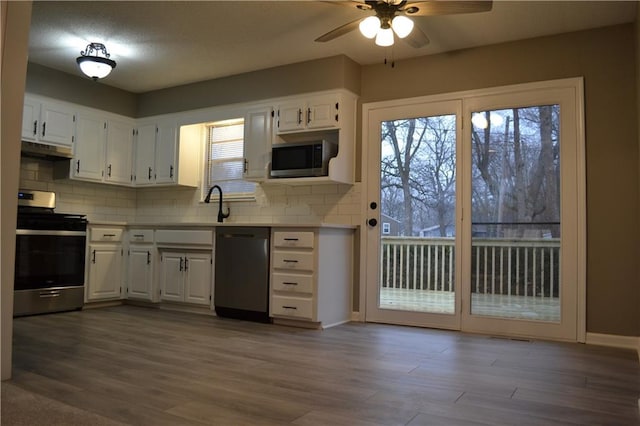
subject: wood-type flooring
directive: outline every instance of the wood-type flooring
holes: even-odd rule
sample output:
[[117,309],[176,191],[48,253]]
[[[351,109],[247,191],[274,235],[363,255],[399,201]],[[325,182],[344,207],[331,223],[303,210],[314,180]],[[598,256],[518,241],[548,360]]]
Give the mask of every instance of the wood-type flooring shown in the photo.
[[[14,319],[13,379],[2,384],[2,425],[26,424],[37,415],[39,398],[51,406],[67,407],[74,419],[67,424],[96,424],[97,417],[106,424],[155,425],[516,425],[639,425],[640,365],[635,351],[568,343],[513,340],[456,332],[366,323],[349,323],[321,331],[248,322],[203,315],[123,305],[114,307]],[[43,424],[54,424],[54,416],[44,412]],[[32,398],[10,398],[16,391],[28,393]],[[33,402],[10,410],[19,400]]]

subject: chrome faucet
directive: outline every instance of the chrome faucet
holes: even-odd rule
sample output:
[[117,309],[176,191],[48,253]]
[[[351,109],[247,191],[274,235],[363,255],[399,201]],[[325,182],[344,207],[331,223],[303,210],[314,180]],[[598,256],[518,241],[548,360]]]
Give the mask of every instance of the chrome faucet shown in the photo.
[[222,223],[224,219],[230,217],[230,211],[227,207],[227,212],[223,213],[222,209],[223,201],[223,195],[221,187],[218,185],[213,185],[209,190],[204,200],[205,203],[210,203],[211,199],[211,195],[214,189],[218,189],[219,193],[219,206],[217,220],[220,223]]

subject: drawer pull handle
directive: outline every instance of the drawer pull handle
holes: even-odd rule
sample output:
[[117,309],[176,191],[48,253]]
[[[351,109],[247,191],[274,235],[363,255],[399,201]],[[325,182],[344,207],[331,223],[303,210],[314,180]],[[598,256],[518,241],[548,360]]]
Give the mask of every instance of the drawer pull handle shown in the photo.
[[299,241],[299,239],[297,238],[284,238],[285,241]]
[[115,237],[115,234],[103,234],[103,237]]
[[144,236],[144,234],[134,234],[134,237],[139,238],[143,238]]
[[296,282],[283,282],[284,285],[292,285],[296,286],[299,284]]
[[298,260],[284,259],[283,258],[283,262],[288,263],[298,263]]
[[287,305],[283,306],[282,305],[283,309],[290,309],[297,310],[297,307],[293,306],[285,306]]

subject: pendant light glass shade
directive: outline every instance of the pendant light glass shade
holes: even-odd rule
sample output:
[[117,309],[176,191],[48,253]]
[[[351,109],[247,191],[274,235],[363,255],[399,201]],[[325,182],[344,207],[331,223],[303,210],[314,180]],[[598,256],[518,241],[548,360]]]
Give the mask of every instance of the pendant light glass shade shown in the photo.
[[376,35],[375,44],[379,46],[385,47],[390,46],[394,44],[394,40],[393,31],[390,27],[385,29],[381,28]]
[[404,38],[408,36],[411,32],[414,26],[413,22],[410,18],[400,15],[402,16],[397,16],[393,18],[391,25],[394,31],[399,38]]
[[367,38],[371,39],[375,37],[380,29],[381,24],[380,23],[380,19],[376,16],[369,16],[360,22],[359,27],[360,32]]
[[83,73],[94,80],[103,78],[110,74],[111,70],[116,67],[116,61],[109,59],[110,55],[103,44],[99,43],[90,43],[87,47],[85,51],[81,51],[81,55],[75,60]]

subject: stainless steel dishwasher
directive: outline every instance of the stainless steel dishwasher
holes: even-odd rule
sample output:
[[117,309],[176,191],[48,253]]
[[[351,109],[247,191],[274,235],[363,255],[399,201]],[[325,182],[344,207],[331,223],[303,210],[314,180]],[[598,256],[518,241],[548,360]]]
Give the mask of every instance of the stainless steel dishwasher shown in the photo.
[[214,298],[215,311],[218,316],[261,322],[269,322],[269,255],[270,227],[232,227],[218,226],[216,230],[215,265]]

